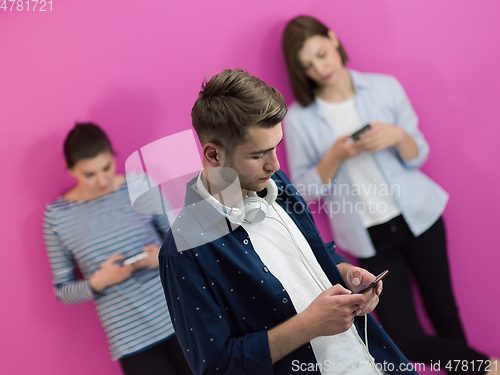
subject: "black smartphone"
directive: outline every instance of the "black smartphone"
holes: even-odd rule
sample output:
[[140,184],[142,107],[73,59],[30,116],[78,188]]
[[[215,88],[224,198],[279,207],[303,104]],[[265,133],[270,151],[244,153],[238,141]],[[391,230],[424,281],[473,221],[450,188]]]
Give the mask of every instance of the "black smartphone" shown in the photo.
[[389,273],[389,272],[390,271],[386,270],[381,273],[372,281],[366,284],[365,284],[353,292],[351,293],[353,294],[362,293],[373,287]]
[[367,131],[367,130],[371,129],[371,128],[370,124],[367,124],[359,130],[352,134],[351,137],[355,140],[359,140],[360,135]]

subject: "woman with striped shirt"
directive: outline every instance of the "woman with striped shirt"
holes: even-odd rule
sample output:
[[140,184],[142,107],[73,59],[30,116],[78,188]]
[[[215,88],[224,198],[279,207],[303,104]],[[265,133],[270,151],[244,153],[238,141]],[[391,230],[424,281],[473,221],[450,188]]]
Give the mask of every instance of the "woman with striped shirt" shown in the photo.
[[[191,373],[174,333],[158,273],[158,253],[164,236],[169,228],[167,215],[148,215],[136,213],[131,206],[125,176],[115,174],[114,151],[105,133],[95,124],[76,124],[67,137],[64,144],[64,151],[68,173],[77,180],[77,186],[47,205],[44,217],[44,237],[53,276],[53,282],[56,296],[66,305],[94,300],[97,312],[107,337],[112,359],[119,360],[125,375],[187,374]],[[143,252],[147,256],[131,264],[123,265],[123,260]],[[76,268],[80,270],[84,278],[78,280]]]

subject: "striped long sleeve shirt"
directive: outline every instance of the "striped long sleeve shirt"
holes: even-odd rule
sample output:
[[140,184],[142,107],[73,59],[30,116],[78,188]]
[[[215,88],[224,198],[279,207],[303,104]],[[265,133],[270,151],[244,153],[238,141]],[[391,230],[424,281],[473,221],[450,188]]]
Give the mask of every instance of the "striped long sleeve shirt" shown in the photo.
[[[169,227],[167,215],[153,215],[139,214],[132,209],[126,183],[115,191],[103,197],[84,203],[67,201],[61,197],[47,205],[44,215],[43,232],[57,298],[68,305],[93,300],[102,325],[106,333],[111,356],[115,360],[134,353],[165,340],[174,333],[159,276],[158,270],[140,269],[124,282],[107,288],[99,294],[94,294],[88,280],[100,267],[103,261],[112,255],[121,254],[126,258],[140,253],[147,244],[160,245]],[[84,279],[78,279],[76,267],[80,269]]]

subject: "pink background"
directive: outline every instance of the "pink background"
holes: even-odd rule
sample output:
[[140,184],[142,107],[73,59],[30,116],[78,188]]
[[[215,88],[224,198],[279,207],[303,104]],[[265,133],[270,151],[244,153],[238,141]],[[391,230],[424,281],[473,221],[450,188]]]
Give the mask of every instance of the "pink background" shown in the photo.
[[[91,303],[72,306],[61,305],[53,295],[50,272],[41,235],[43,206],[74,184],[63,169],[62,141],[75,121],[93,120],[107,130],[118,152],[119,170],[133,151],[157,139],[190,128],[190,111],[204,76],[210,77],[224,68],[242,67],[281,90],[289,103],[292,99],[280,46],[280,35],[287,20],[300,13],[315,15],[336,31],[349,52],[353,69],[394,74],[402,82],[421,120],[420,125],[430,144],[431,154],[423,170],[449,192],[452,198],[445,212],[453,283],[470,345],[491,355],[500,356],[500,326],[497,321],[500,304],[497,278],[500,255],[496,241],[500,203],[499,142],[500,51],[498,47],[500,3],[496,0],[355,0],[292,1],[288,0],[220,1],[154,1],[106,0],[68,1],[53,0],[53,12],[0,11],[0,146],[3,172],[1,193],[3,258],[0,264],[0,359],[0,374],[120,374],[118,363],[110,361],[104,336]],[[325,240],[332,238],[321,216],[318,221]],[[283,147],[281,151],[282,166],[286,170]]]

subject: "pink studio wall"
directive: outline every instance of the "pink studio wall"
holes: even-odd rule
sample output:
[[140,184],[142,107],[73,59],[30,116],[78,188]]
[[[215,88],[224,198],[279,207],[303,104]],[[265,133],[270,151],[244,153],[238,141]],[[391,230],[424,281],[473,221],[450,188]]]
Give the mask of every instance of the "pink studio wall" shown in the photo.
[[[423,170],[449,192],[452,198],[445,212],[453,283],[470,344],[488,354],[500,356],[500,327],[495,320],[500,307],[496,277],[500,260],[496,239],[500,205],[499,136],[500,52],[498,48],[500,3],[495,0],[405,0],[233,1],[164,1],[96,0],[66,2],[54,0],[52,12],[0,11],[0,142],[3,176],[1,200],[3,257],[0,267],[1,374],[120,374],[119,365],[109,359],[105,339],[91,303],[66,307],[56,300],[51,289],[51,277],[41,236],[41,219],[44,205],[73,185],[64,170],[60,144],[74,121],[92,120],[106,128],[117,150],[120,171],[126,158],[140,146],[190,127],[190,110],[204,78],[227,68],[243,67],[283,92],[288,102],[293,101],[280,48],[280,35],[286,21],[301,13],[317,16],[337,32],[351,57],[350,67],[360,70],[389,73],[400,78],[420,118],[420,125],[430,144],[432,152]],[[332,239],[324,219],[319,215],[317,219],[325,240]],[[279,152],[285,170],[283,147]]]

